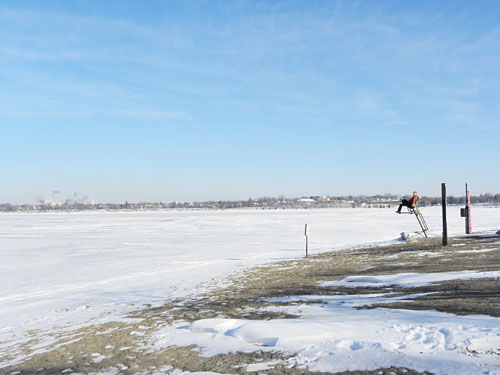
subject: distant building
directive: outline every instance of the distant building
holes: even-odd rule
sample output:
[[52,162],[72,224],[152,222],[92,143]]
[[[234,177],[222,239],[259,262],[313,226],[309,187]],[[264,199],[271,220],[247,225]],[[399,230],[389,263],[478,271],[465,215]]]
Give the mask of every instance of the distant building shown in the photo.
[[52,203],[59,204],[61,203],[60,192],[61,191],[53,191],[52,194]]
[[315,200],[310,198],[302,198],[301,197],[300,202],[304,203],[308,203],[310,204],[315,202]]

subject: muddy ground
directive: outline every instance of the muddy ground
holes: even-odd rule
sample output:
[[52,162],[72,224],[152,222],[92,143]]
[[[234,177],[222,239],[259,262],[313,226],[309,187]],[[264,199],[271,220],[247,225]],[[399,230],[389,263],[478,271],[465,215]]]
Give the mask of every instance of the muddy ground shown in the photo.
[[[422,273],[462,271],[500,271],[500,237],[468,236],[451,238],[447,247],[442,247],[440,238],[425,239],[385,246],[374,246],[343,250],[314,256],[304,259],[279,262],[251,269],[243,274],[233,275],[229,287],[217,289],[195,300],[177,300],[160,307],[144,309],[131,314],[129,322],[114,322],[53,335],[54,343],[37,351],[36,345],[41,339],[35,331],[31,341],[0,355],[0,364],[12,360],[19,354],[24,358],[14,365],[0,369],[0,374],[58,374],[111,372],[126,374],[170,373],[176,370],[196,372],[205,371],[227,374],[247,374],[246,370],[240,365],[285,360],[290,356],[274,351],[259,351],[251,353],[231,353],[207,358],[200,356],[196,347],[171,347],[155,351],[145,348],[149,336],[162,327],[177,321],[192,321],[200,319],[223,317],[242,319],[260,319],[295,318],[281,313],[263,312],[262,308],[272,304],[261,300],[276,297],[310,295],[340,295],[382,293],[392,293],[388,297],[434,292],[407,302],[397,302],[360,308],[386,307],[391,308],[436,310],[460,315],[479,314],[500,317],[500,279],[454,280],[417,288],[379,287],[348,288],[344,287],[319,287],[319,282],[336,280],[355,275],[365,276],[413,272]],[[389,375],[420,374],[410,368],[388,368],[371,371],[342,372],[337,374]],[[291,368],[279,363],[272,368],[257,372],[261,374],[318,374],[303,368]]]

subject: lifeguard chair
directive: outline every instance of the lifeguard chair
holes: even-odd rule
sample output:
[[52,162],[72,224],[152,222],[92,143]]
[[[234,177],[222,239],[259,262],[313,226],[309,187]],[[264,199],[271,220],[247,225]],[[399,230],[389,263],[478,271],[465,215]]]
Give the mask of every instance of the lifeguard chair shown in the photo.
[[428,227],[424,218],[422,214],[419,209],[419,205],[418,200],[412,208],[405,206],[407,208],[407,212],[403,212],[401,213],[413,214],[415,215],[425,237],[428,238],[427,234],[425,233],[428,231]]

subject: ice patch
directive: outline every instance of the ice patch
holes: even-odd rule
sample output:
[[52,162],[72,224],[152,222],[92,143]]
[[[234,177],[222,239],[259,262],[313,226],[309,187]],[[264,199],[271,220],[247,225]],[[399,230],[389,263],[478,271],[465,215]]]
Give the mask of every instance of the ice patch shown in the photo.
[[270,362],[266,362],[251,364],[246,366],[246,370],[247,372],[251,372],[262,371],[267,370],[273,367],[277,364],[281,362],[279,361],[268,361]]
[[494,234],[489,234],[481,235],[478,237],[483,238],[492,238],[499,237],[500,235],[500,230]]
[[99,363],[103,361],[103,360],[107,358],[106,356],[102,355],[99,353],[92,353],[91,355],[93,363]]
[[491,249],[485,249],[479,250],[475,249],[469,250],[465,250],[457,251],[457,253],[484,253],[494,251],[500,250],[497,248],[493,248]]
[[500,271],[481,272],[473,271],[461,271],[459,272],[437,273],[405,273],[389,275],[369,276],[350,276],[338,281],[323,282],[319,285],[323,287],[385,287],[396,286],[409,288],[414,287],[419,287],[432,285],[432,283],[436,283],[453,280],[464,280],[482,278],[500,278]]

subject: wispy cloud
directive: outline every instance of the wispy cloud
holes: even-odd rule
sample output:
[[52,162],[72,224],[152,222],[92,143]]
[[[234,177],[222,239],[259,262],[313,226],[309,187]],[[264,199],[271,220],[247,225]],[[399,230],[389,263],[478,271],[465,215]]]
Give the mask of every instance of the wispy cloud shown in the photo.
[[[338,2],[297,10],[287,4],[257,5],[251,13],[246,12],[248,4],[219,4],[214,7],[230,12],[230,18],[213,20],[210,15],[192,20],[166,17],[164,22],[146,24],[128,19],[23,10],[2,9],[2,18],[12,23],[33,24],[31,29],[21,27],[0,31],[0,57],[8,63],[0,68],[0,73],[14,84],[20,84],[28,91],[43,92],[44,97],[61,104],[76,107],[75,113],[94,113],[96,108],[105,113],[104,107],[128,107],[132,113],[147,113],[140,109],[147,104],[159,109],[163,104],[151,105],[168,96],[172,113],[188,113],[193,102],[204,101],[232,104],[241,109],[266,110],[270,107],[301,113],[304,118],[344,116],[354,112],[359,116],[384,118],[395,123],[403,123],[413,113],[408,109],[431,103],[430,110],[443,113],[446,121],[456,119],[456,108],[448,103],[474,100],[477,107],[485,84],[499,68],[495,67],[499,32],[497,28],[471,38],[469,30],[455,32],[455,24],[438,11],[431,15],[412,10],[402,10],[395,14],[387,12],[384,5]],[[470,121],[475,115],[478,123],[487,115],[485,108],[467,111]],[[476,69],[479,64],[488,68],[488,75]],[[59,113],[47,104],[46,113]],[[36,97],[34,102],[45,103]],[[265,11],[254,13],[263,7]]]

